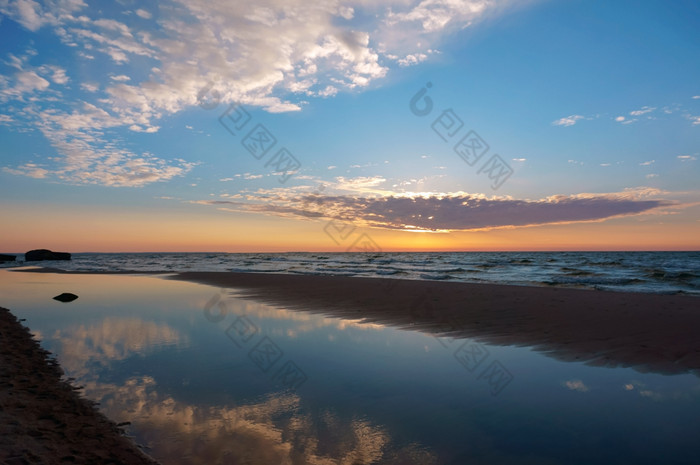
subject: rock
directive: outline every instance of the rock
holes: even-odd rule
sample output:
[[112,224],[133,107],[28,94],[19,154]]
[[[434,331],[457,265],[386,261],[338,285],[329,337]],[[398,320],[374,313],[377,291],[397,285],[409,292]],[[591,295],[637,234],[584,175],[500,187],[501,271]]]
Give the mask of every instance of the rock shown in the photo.
[[13,255],[0,254],[0,262],[13,261],[15,261],[16,257],[17,256]]
[[37,250],[32,250],[25,253],[25,261],[31,261],[54,260],[71,260],[71,254],[63,252],[55,252],[45,249],[35,249]]
[[70,293],[63,293],[59,295],[54,297],[53,298],[53,299],[64,303],[71,302],[77,299],[78,297],[77,295]]

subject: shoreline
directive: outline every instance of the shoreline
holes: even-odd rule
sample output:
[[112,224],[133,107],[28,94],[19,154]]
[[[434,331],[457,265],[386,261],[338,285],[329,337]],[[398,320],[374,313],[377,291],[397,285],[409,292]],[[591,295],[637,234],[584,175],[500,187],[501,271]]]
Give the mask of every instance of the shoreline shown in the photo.
[[97,410],[94,403],[78,394],[78,389],[61,379],[63,372],[59,365],[49,357],[50,353],[42,348],[29,331],[8,309],[0,308],[0,462],[6,464],[106,463],[132,465],[158,465],[156,461],[150,458],[125,436],[118,426]]
[[668,374],[692,373],[700,378],[700,340],[696,334],[700,321],[700,297],[683,294],[663,294],[504,284],[315,275],[227,272],[111,272],[68,271],[50,268],[12,270],[18,272],[111,275],[159,275],[163,278],[186,281],[235,290],[234,295],[286,308],[354,320],[362,320],[435,335],[473,339],[493,345],[530,347],[551,357],[564,361],[577,361],[596,366],[629,367],[641,372]]
[[219,272],[182,272],[167,278],[233,289],[236,297],[252,299],[272,305],[348,319],[361,320],[443,336],[470,338],[494,345],[529,347],[560,360],[584,362],[593,366],[630,367],[639,371],[666,374],[692,373],[700,377],[700,339],[696,336],[700,324],[700,300],[693,296],[615,292],[607,291],[510,285],[330,276]]

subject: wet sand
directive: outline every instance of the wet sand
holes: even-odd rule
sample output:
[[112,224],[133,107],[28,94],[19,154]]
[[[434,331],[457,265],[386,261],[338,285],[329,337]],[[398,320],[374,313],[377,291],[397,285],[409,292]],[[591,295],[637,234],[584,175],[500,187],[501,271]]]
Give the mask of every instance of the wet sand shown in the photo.
[[639,371],[667,374],[693,373],[700,377],[700,298],[692,296],[613,292],[560,288],[387,279],[250,273],[204,272],[184,272],[170,278],[235,289],[235,295],[302,311],[309,311],[342,318],[359,319],[447,336],[476,339],[490,344],[528,346],[561,360],[585,362],[592,365],[614,367],[631,367]]
[[95,405],[78,394],[78,390],[66,382],[61,380],[62,370],[9,310],[0,307],[0,464],[56,464],[60,463],[91,464],[158,464],[140,451],[128,438],[124,437],[118,427],[97,411]]

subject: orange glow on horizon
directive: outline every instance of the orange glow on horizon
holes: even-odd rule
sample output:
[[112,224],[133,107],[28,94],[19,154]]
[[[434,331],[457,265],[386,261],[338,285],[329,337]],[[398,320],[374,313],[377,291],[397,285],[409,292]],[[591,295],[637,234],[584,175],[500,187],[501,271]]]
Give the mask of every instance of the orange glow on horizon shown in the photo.
[[38,248],[72,252],[289,252],[299,251],[320,252],[342,252],[351,248],[355,240],[365,233],[383,251],[428,251],[437,252],[460,251],[671,250],[700,250],[699,222],[668,216],[645,215],[595,222],[467,232],[433,233],[364,228],[358,228],[338,244],[323,230],[328,222],[320,220],[300,220],[250,214],[234,214],[213,209],[131,210],[90,210],[79,208],[58,211],[41,207],[26,209],[11,206],[6,213],[12,219],[3,226],[1,252],[19,253]]

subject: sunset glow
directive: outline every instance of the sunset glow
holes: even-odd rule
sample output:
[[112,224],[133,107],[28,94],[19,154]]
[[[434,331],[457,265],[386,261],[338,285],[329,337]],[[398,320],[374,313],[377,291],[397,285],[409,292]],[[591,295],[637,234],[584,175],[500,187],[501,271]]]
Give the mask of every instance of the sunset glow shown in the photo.
[[75,252],[184,251],[259,252],[303,251],[700,250],[700,112],[698,6],[691,3],[646,2],[642,5],[613,2],[494,1],[490,2],[288,2],[269,0],[252,4],[171,1],[133,6],[93,4],[89,2],[0,2],[0,152],[0,201],[4,217],[0,251],[19,253],[38,247]]

